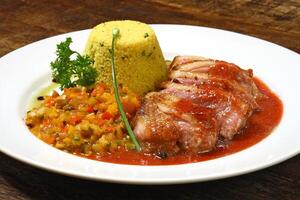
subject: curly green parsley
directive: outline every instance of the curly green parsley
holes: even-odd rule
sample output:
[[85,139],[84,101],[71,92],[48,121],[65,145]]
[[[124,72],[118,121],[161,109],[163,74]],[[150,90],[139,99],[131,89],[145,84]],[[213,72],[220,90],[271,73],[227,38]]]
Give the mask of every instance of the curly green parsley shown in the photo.
[[[70,49],[70,44],[72,43],[72,39],[69,36],[65,41],[58,44],[56,52],[57,57],[56,60],[50,63],[52,71],[52,76],[55,81],[61,85],[60,87],[61,89],[73,87],[80,85],[81,86],[88,86],[94,84],[96,80],[97,74],[96,68],[92,68],[93,60],[86,55],[81,55],[77,52]],[[74,59],[70,58],[75,54],[76,58]]]

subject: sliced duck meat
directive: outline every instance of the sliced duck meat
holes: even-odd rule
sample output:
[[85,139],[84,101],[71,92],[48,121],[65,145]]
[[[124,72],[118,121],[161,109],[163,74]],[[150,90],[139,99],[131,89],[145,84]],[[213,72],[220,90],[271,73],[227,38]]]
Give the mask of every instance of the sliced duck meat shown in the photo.
[[134,132],[142,145],[143,151],[160,155],[174,155],[180,152],[184,152],[196,154],[210,151],[214,149],[219,138],[230,140],[243,129],[246,124],[247,120],[253,113],[259,109],[258,105],[255,101],[263,96],[257,88],[253,80],[253,75],[252,70],[244,70],[233,64],[221,61],[192,56],[175,57],[169,68],[169,80],[163,83],[160,91],[147,94],[140,109],[137,113],[133,121],[134,127]]

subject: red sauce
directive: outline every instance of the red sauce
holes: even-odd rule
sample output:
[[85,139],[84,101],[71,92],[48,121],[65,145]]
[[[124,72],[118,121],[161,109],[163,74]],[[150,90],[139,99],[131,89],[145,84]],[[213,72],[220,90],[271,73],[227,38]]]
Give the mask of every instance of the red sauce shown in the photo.
[[272,130],[278,125],[281,119],[283,112],[283,105],[279,98],[261,81],[259,79],[255,79],[256,84],[262,93],[268,97],[262,99],[258,102],[262,110],[253,114],[248,120],[247,125],[242,133],[234,137],[233,140],[228,143],[226,148],[222,147],[217,148],[213,151],[207,153],[196,155],[191,155],[181,154],[165,159],[160,159],[153,155],[147,155],[142,153],[132,152],[121,150],[112,154],[104,156],[91,156],[87,158],[106,162],[122,164],[145,165],[170,165],[188,163],[204,161],[213,159],[221,157],[241,151],[259,142],[271,134]]

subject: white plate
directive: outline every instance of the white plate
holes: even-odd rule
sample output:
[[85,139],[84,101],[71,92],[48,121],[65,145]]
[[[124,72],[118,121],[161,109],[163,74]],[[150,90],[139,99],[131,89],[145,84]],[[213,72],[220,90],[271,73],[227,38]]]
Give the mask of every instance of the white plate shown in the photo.
[[42,142],[29,132],[23,121],[27,105],[32,94],[42,86],[48,84],[50,80],[50,69],[49,64],[55,57],[56,44],[64,40],[70,35],[73,39],[73,47],[81,53],[83,49],[90,30],[86,30],[60,35],[36,42],[16,50],[8,54],[0,59],[0,125],[1,131],[0,150],[5,153],[17,159],[40,168],[67,175],[95,180],[139,184],[159,184],[195,182],[216,179],[243,174],[270,166],[292,157],[300,152],[300,105],[300,86],[299,82],[300,66],[300,56],[296,53],[274,44],[255,38],[231,32],[208,28],[178,25],[153,25],[161,46],[167,57],[174,55],[199,55],[229,61],[246,68],[252,67],[256,75],[269,85],[271,89],[280,96],[284,104],[284,113],[281,123],[272,134],[262,141],[247,149],[231,155],[216,159],[198,163],[168,166],[140,166],[112,164],[81,158],[58,150]]

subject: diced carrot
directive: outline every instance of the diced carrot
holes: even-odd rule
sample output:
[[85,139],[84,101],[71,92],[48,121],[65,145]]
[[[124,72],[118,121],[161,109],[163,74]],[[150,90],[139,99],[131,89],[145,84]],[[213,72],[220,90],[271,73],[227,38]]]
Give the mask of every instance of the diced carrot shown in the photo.
[[56,140],[56,136],[54,135],[53,134],[50,138],[50,140],[51,144],[55,144]]
[[101,126],[105,124],[105,120],[101,119],[99,119],[98,121],[97,119],[97,123],[100,127]]
[[81,121],[81,116],[77,115],[72,115],[70,120],[70,124],[75,125]]
[[98,84],[96,88],[93,89],[95,90],[93,90],[91,95],[93,96],[97,96],[103,94],[103,93],[105,90],[105,86],[103,84],[99,84],[99,86]]
[[101,117],[101,118],[105,120],[109,120],[113,118],[113,117],[110,113],[106,111],[106,112],[103,113]]
[[88,106],[86,110],[87,112],[92,113],[94,111],[93,106]]
[[55,135],[43,135],[42,140],[49,144],[55,144],[56,139]]

